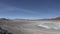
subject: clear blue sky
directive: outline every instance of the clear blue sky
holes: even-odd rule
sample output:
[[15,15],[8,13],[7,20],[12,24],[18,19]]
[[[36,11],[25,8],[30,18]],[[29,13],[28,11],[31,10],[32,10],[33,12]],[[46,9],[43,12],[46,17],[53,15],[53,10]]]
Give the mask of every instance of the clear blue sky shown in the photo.
[[38,18],[49,18],[53,17],[60,16],[60,0],[0,0],[0,17],[9,18],[29,18],[33,19]]

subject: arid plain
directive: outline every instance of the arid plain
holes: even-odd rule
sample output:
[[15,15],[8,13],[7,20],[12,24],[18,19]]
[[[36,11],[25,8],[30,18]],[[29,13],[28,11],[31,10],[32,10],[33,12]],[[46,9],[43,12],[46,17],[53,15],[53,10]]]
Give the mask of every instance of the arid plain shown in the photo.
[[1,26],[2,28],[7,30],[13,33],[14,34],[60,34],[60,30],[48,29],[42,28],[44,27],[39,27],[38,25],[42,23],[47,23],[45,22],[50,23],[48,22],[56,23],[60,23],[60,20],[47,20],[43,21],[45,20],[41,21],[33,21],[21,20],[12,20],[10,21],[0,21],[1,22]]

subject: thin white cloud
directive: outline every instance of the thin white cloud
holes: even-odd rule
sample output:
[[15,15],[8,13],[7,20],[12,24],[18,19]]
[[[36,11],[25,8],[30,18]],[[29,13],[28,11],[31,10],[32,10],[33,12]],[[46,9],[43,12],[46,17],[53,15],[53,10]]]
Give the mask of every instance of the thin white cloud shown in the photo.
[[36,13],[37,13],[37,12],[30,10],[18,8],[15,9],[18,11],[22,11],[28,13],[34,13],[32,14]]
[[0,3],[0,8],[1,6],[0,11],[0,12],[4,12],[13,11],[18,11],[16,12],[22,11],[26,13],[34,13],[32,14],[36,13],[37,13],[37,12],[30,10],[18,8],[11,6],[4,4]]

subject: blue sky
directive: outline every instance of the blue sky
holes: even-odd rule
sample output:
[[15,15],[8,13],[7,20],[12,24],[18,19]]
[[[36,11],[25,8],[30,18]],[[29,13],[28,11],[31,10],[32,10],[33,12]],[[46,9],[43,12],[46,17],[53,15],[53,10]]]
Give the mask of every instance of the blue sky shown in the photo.
[[53,17],[60,16],[60,0],[0,0],[0,17],[3,18],[21,18],[34,19],[45,18],[49,18]]

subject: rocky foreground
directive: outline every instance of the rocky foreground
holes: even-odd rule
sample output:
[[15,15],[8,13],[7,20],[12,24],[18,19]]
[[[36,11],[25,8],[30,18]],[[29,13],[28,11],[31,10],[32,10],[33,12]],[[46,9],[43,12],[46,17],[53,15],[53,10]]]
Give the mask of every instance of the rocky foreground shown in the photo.
[[0,34],[13,34],[9,32],[8,31],[3,29],[2,29],[0,26]]

